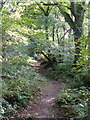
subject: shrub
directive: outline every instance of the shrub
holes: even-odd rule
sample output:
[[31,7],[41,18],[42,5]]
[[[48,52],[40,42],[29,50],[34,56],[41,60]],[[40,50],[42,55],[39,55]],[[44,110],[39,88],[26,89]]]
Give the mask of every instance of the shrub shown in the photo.
[[62,90],[59,95],[56,101],[56,103],[57,103],[59,107],[66,107],[66,105],[68,109],[68,106],[72,106],[70,107],[73,108],[74,112],[77,114],[76,118],[81,118],[88,117],[88,101],[90,97],[90,95],[89,90],[85,87],[84,86],[79,88],[73,89]]
[[[39,88],[42,83],[46,83],[45,82],[44,78],[43,78],[38,75],[36,70],[34,66],[30,65],[32,64],[31,60],[31,58],[30,57],[26,57],[25,59],[25,56],[22,60],[22,57],[18,58],[20,57],[14,58],[12,56],[12,60],[11,58],[7,61],[3,62],[3,70],[1,78],[2,76],[2,99],[3,97],[2,104],[2,111],[4,111],[2,115],[9,117],[14,116],[15,111],[21,107],[25,107],[29,102],[30,99],[34,99],[36,95],[37,95],[39,91],[40,93],[40,89]],[[32,60],[34,63],[35,61]]]

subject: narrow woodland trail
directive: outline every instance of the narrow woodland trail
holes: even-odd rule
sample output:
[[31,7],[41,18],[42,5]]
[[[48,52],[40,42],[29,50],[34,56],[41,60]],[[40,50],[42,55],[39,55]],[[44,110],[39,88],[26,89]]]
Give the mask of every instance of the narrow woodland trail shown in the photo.
[[[36,100],[32,102],[32,105],[27,107],[27,108],[22,111],[21,116],[24,117],[25,117],[29,114],[35,115],[33,116],[36,118],[60,118],[59,116],[59,112],[57,107],[55,103],[55,97],[56,99],[58,92],[59,94],[60,89],[62,89],[62,85],[57,81],[51,79],[47,77],[46,78],[50,83],[49,87],[47,87],[47,89],[42,88],[41,91],[42,91],[42,95],[36,99]],[[35,65],[33,66],[36,66],[36,70],[37,69],[39,74],[44,77],[45,77],[44,72],[43,74],[44,65],[40,65],[40,64],[41,63],[37,62],[33,64]]]

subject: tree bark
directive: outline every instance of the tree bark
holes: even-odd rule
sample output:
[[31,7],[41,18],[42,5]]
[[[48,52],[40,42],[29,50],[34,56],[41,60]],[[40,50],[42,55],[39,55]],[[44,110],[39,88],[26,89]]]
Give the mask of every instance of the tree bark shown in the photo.
[[75,54],[74,63],[75,65],[77,61],[78,61],[80,57],[81,48],[80,50],[80,44],[81,44],[79,40],[80,36],[81,37],[83,33],[82,31],[83,27],[82,28],[84,17],[84,9],[82,5],[83,4],[85,4],[83,2],[78,4],[78,2],[74,3],[76,2],[71,2],[71,7],[69,8],[71,12],[75,19],[73,20],[70,16],[70,14],[69,14],[61,8],[61,5],[58,5],[59,11],[60,9],[61,15],[62,13],[64,17],[66,22],[68,23],[70,27],[73,31],[75,44]]
[[49,38],[48,33],[48,16],[45,16],[45,28],[46,40],[50,39]]
[[[89,17],[88,22],[88,62],[90,67],[90,2],[89,0],[88,7],[88,19]],[[89,71],[90,73],[90,70]]]
[[54,42],[55,40],[55,25],[53,25],[52,34],[52,38]]

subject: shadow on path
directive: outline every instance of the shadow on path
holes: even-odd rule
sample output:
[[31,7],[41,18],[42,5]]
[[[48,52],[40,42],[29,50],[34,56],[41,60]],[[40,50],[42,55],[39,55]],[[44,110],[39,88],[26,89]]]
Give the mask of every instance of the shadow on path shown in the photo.
[[[22,117],[27,117],[27,115],[31,114],[35,117],[33,118],[60,118],[59,112],[57,107],[55,103],[55,100],[59,92],[62,88],[62,84],[57,81],[53,80],[48,77],[45,78],[50,82],[50,85],[46,88],[48,89],[42,88],[41,89],[42,95],[36,99],[36,100],[32,102],[31,106],[27,106],[27,108],[22,111],[21,114]],[[45,65],[40,65],[40,62],[37,62],[32,65],[36,66],[36,68],[38,72],[41,76],[45,77],[43,70]]]

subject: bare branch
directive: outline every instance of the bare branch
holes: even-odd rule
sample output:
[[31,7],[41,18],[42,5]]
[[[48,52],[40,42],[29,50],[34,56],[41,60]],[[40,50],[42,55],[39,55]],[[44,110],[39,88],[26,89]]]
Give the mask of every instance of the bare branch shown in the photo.
[[66,34],[70,31],[72,30],[70,29],[68,29],[60,39],[63,39]]
[[53,6],[58,5],[57,1],[56,3],[48,3],[40,2],[43,3],[44,6]]
[[[36,2],[39,7],[43,12],[45,16],[48,16],[52,8],[52,6],[50,9],[50,4],[49,6],[47,2],[47,6],[48,6],[46,10],[42,7],[40,3]],[[40,2],[42,3],[44,2]],[[44,5],[45,4],[43,4],[43,5]]]
[[36,3],[39,7],[44,13],[45,15],[46,12],[42,6],[37,2]]

